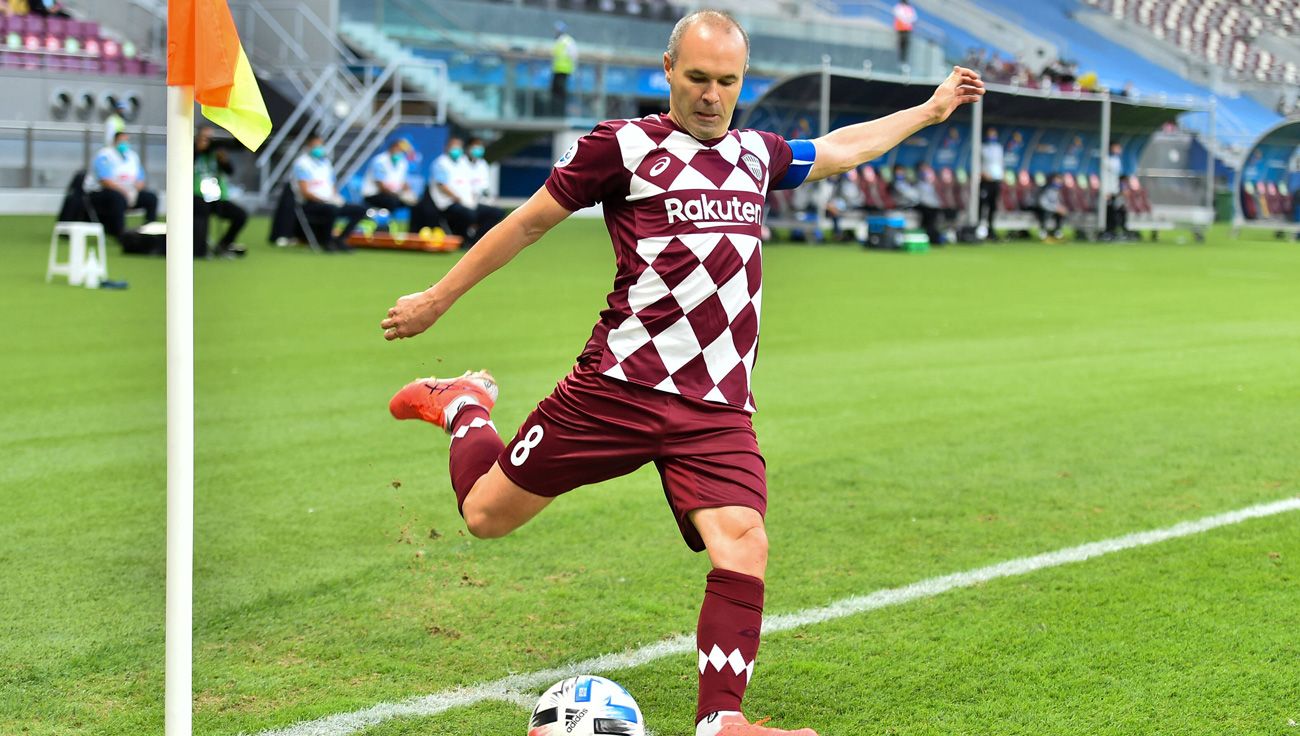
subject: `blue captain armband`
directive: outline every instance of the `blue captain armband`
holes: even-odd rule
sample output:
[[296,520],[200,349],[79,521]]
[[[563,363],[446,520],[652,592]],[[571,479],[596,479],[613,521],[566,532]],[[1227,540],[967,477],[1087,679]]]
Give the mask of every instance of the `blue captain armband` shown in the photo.
[[793,158],[784,176],[771,188],[777,190],[798,188],[805,181],[810,173],[816,157],[816,149],[812,140],[797,139],[787,141],[793,154]]

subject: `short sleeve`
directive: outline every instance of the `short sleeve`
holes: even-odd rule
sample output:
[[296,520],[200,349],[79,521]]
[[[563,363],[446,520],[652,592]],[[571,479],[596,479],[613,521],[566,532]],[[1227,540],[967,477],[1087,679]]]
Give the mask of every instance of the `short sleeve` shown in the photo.
[[309,181],[313,179],[312,173],[308,169],[304,162],[300,159],[294,162],[293,173],[294,179],[297,181]]
[[95,157],[94,164],[93,163],[96,180],[103,180],[112,178],[114,172],[112,164],[107,153],[101,153]]
[[432,169],[432,178],[435,183],[446,185],[452,184],[452,173],[450,168],[447,164],[448,158],[440,157],[434,161]]
[[559,203],[570,211],[577,211],[620,196],[625,193],[628,180],[616,134],[618,127],[625,123],[602,122],[588,134],[578,139],[556,162],[545,184],[546,188]]
[[812,141],[799,139],[789,140],[772,133],[759,131],[759,135],[763,138],[769,149],[770,160],[769,171],[769,190],[777,190],[794,189],[804,183],[810,173],[816,157],[815,145]]

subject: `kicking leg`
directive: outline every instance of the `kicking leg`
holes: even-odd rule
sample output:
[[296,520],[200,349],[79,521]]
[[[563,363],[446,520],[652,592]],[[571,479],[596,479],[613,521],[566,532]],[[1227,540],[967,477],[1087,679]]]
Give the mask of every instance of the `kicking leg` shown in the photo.
[[554,498],[530,493],[516,484],[507,477],[497,463],[493,462],[489,470],[475,481],[463,501],[461,510],[469,531],[477,538],[497,538],[505,536],[530,520],[549,504]]
[[695,510],[688,515],[704,543],[714,569],[709,573],[697,630],[699,689],[696,736],[817,736],[812,730],[787,731],[749,723],[741,713],[741,706],[746,688],[752,676],[760,640],[768,545],[763,518],[757,510],[740,505]]
[[489,416],[499,391],[494,378],[484,370],[449,379],[422,379],[409,383],[390,400],[390,412],[397,419],[420,419],[442,427],[451,437],[449,470],[458,506],[470,532],[476,537],[491,538],[504,536],[528,521],[553,499],[527,492],[506,477],[496,462],[505,446]]

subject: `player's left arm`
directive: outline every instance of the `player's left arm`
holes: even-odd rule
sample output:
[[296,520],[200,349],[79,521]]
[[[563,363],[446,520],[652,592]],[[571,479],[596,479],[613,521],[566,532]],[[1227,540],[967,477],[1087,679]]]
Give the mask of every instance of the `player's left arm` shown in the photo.
[[815,148],[815,160],[805,181],[814,181],[846,172],[879,157],[923,128],[945,121],[961,105],[976,102],[985,92],[984,84],[978,72],[956,65],[947,79],[939,85],[927,102],[878,119],[837,129],[813,141]]

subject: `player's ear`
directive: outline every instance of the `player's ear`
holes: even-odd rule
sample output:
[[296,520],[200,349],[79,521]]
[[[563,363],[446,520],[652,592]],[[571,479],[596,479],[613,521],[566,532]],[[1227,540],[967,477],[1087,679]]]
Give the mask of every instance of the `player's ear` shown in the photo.
[[668,80],[672,69],[672,61],[669,54],[666,51],[663,56],[663,66],[665,75],[665,79]]

